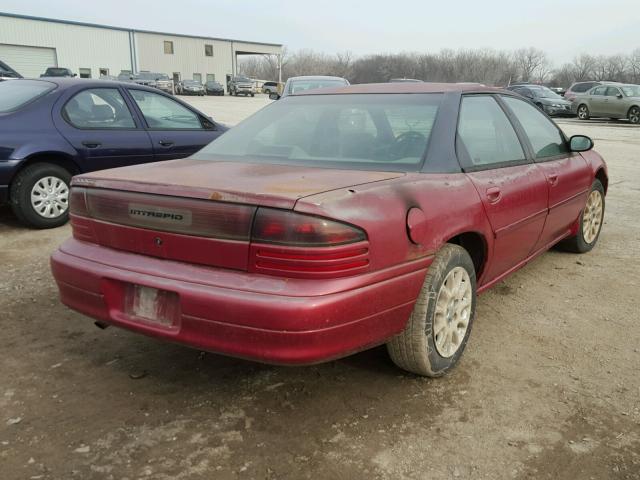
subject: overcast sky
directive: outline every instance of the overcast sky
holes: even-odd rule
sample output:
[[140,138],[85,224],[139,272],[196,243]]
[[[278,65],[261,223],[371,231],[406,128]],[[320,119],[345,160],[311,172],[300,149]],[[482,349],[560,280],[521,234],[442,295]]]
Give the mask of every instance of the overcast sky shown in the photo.
[[291,50],[306,48],[332,53],[349,50],[357,55],[382,52],[437,51],[443,48],[476,48],[513,49],[532,46],[545,50],[556,64],[571,60],[575,55],[584,52],[599,54],[627,53],[640,46],[638,31],[640,16],[640,0],[530,0],[526,1],[470,0],[435,1],[425,0],[368,1],[324,0],[311,1],[299,0],[177,0],[169,1],[109,0],[99,2],[95,0],[2,0],[0,10],[6,12],[178,33],[259,41],[285,44]]

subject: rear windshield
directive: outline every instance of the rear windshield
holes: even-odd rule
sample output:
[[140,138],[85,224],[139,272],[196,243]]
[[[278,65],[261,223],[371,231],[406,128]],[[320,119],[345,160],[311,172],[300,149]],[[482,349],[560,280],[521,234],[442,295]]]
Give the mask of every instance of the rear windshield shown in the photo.
[[53,75],[65,75],[69,74],[69,70],[65,68],[47,68],[47,69],[44,74]]
[[38,97],[54,89],[56,85],[50,82],[34,80],[14,80],[10,81],[0,82],[0,113],[4,113],[17,110]]
[[199,152],[198,158],[217,161],[234,159],[256,163],[303,165],[333,168],[350,168],[389,171],[415,171],[420,168],[442,98],[442,94],[359,94],[355,95],[316,95],[286,97],[261,110],[223,135]]

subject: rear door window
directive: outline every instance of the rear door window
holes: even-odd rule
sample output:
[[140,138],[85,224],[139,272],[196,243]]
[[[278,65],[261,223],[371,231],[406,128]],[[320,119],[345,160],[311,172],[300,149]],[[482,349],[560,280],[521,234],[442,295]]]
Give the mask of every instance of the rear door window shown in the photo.
[[495,168],[521,162],[526,163],[525,153],[514,129],[506,115],[495,99],[491,96],[467,96],[462,99],[459,116],[457,151],[461,162],[467,171],[490,168]]
[[503,96],[502,98],[521,124],[533,148],[536,160],[565,154],[569,151],[564,138],[554,123],[550,120],[536,108],[520,99],[508,96]]
[[607,87],[606,94],[604,95],[609,96],[616,96],[620,94],[620,90],[616,87]]
[[602,86],[597,88],[596,88],[590,92],[591,95],[598,96],[604,96],[606,91],[606,89],[607,87]]
[[85,129],[131,129],[136,127],[133,117],[118,89],[112,88],[96,88],[81,91],[72,97],[65,105],[63,109],[63,115],[68,122],[76,128]]

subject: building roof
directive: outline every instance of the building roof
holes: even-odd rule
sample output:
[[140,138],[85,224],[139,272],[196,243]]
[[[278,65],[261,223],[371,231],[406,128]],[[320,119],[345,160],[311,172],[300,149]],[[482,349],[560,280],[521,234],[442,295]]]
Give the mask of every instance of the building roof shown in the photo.
[[72,25],[121,31],[143,33],[175,36],[180,37],[195,38],[207,40],[213,40],[253,44],[278,47],[282,47],[282,44],[251,41],[198,35],[193,35],[156,31],[128,28],[106,25],[67,20],[17,14],[4,12],[0,12],[0,17],[18,18],[19,19],[48,22],[55,23]]

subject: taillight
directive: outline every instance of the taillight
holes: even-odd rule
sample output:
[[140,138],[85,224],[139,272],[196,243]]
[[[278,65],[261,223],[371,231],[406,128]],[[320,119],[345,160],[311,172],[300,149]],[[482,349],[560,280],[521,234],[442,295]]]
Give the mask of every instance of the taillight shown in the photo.
[[70,214],[74,215],[83,216],[89,216],[88,211],[86,199],[86,189],[78,187],[72,187],[70,197]]
[[289,211],[264,208],[258,208],[251,235],[252,242],[260,242],[283,245],[312,247],[331,246],[353,243],[366,240],[366,234],[360,229],[350,225],[324,218],[307,215]]
[[329,278],[353,275],[366,271],[369,266],[369,247],[365,232],[357,227],[329,219],[287,211],[264,208],[258,208],[251,235],[250,262],[250,270],[258,273],[303,278]]

